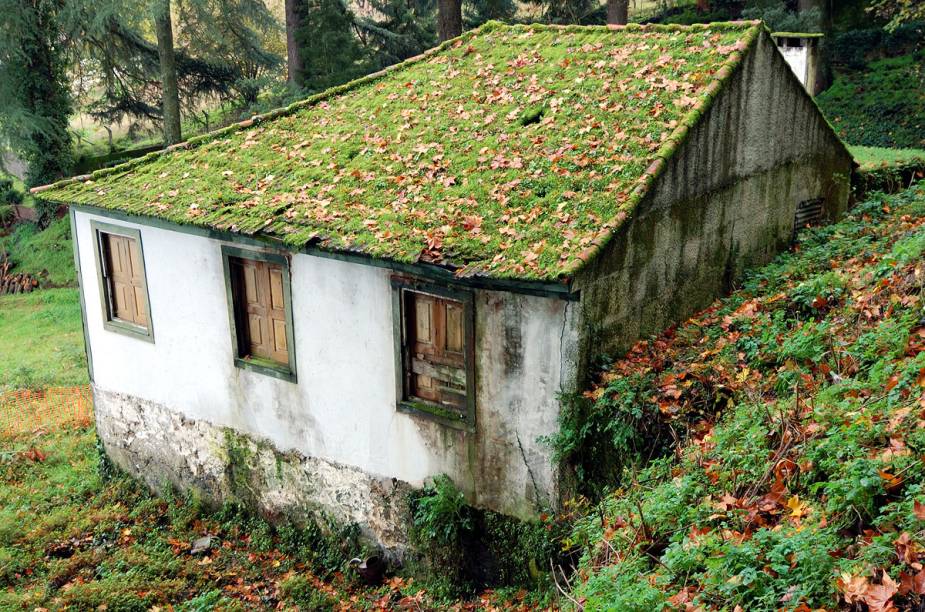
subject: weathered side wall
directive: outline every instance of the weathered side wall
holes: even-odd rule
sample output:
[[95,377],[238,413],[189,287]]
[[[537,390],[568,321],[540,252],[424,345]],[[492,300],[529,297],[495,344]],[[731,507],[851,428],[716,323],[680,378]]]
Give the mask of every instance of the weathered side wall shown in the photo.
[[[447,473],[476,505],[525,518],[557,502],[557,474],[548,448],[537,440],[557,429],[559,389],[574,384],[577,304],[554,299],[490,291],[475,291],[477,384],[476,433],[467,433],[421,417],[397,412],[390,275],[386,269],[301,254],[293,254],[290,266],[298,383],[292,383],[234,367],[221,255],[221,241],[144,224],[116,221],[78,210],[75,221],[94,371],[99,432],[108,451],[120,466],[152,483],[171,481],[222,498],[228,489],[220,479],[228,458],[220,442],[225,428],[243,433],[292,461],[290,487],[265,478],[265,490],[255,491],[254,498],[267,511],[297,510],[311,500],[339,516],[354,516],[368,532],[386,542],[397,539],[372,522],[372,517],[395,515],[371,490],[383,477],[418,487],[435,474]],[[95,218],[136,228],[141,232],[155,342],[149,343],[104,329],[96,276],[90,220]]]
[[835,218],[848,208],[852,160],[767,36],[763,32],[753,49],[674,156],[626,224],[577,280],[583,313],[582,365],[602,354],[623,352],[638,338],[654,334],[702,309],[727,290],[744,267],[764,262],[788,244],[793,234],[796,205],[802,201],[824,197],[827,217]]

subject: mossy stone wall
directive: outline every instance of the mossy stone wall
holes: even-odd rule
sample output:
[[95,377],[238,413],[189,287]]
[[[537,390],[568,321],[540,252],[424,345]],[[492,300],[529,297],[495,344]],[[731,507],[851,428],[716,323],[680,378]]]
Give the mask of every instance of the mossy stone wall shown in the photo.
[[826,219],[835,219],[848,208],[852,159],[774,46],[769,34],[763,33],[664,168],[630,219],[574,282],[581,293],[582,331],[580,372],[598,356],[623,352],[639,338],[658,333],[710,304],[718,296],[727,291],[744,267],[763,263],[791,242],[796,206],[801,201],[823,198]]

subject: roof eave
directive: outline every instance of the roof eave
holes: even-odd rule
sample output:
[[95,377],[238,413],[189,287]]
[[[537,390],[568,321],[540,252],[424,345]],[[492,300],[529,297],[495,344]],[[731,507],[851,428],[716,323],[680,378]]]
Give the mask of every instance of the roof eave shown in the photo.
[[86,204],[58,202],[79,211],[138,224],[255,247],[262,247],[390,269],[396,272],[421,277],[433,282],[479,289],[501,291],[573,301],[579,300],[579,293],[573,290],[571,279],[566,276],[557,280],[499,277],[478,273],[461,277],[456,274],[458,268],[425,262],[403,262],[388,258],[376,257],[358,250],[333,248],[313,245],[294,247],[285,243],[276,236],[260,233],[248,235],[202,226],[176,223],[156,216],[136,215],[113,209]]

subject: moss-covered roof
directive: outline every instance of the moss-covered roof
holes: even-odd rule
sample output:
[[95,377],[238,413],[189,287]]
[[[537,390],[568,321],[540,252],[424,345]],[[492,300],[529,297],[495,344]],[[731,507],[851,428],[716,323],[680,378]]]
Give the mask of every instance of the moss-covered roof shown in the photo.
[[85,204],[211,228],[273,237],[295,248],[311,245],[407,262],[425,261],[447,266],[462,275],[552,280],[569,276],[600,247],[623,222],[663,164],[717,92],[762,26],[754,22],[690,26],[566,27],[485,25],[420,57],[272,113],[107,170],[39,189],[42,198],[66,203]]

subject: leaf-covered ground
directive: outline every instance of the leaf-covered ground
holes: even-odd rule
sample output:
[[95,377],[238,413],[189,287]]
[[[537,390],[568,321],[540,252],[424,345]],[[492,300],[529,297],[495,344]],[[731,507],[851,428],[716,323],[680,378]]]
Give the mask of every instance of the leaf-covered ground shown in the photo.
[[55,201],[96,205],[183,223],[275,236],[296,247],[315,242],[326,248],[348,249],[407,262],[422,259],[500,277],[555,278],[573,270],[588,247],[622,222],[634,203],[630,194],[670,134],[688,119],[718,70],[735,61],[762,27],[753,23],[630,27],[616,31],[598,27],[504,26],[493,22],[450,43],[434,55],[405,64],[381,76],[361,80],[310,100],[274,119],[200,139],[189,148],[127,165],[96,180],[53,188],[40,196]]
[[573,595],[589,609],[640,610],[677,609],[698,610],[921,609],[925,604],[925,220],[925,187],[914,187],[896,196],[875,195],[842,223],[806,232],[794,251],[748,276],[741,291],[656,340],[639,343],[625,358],[614,363],[588,397],[616,423],[630,410],[661,422],[681,439],[655,460],[624,469],[620,487],[577,523],[572,540],[586,549]]
[[[516,588],[484,593],[468,601],[457,602],[434,598],[425,587],[409,577],[389,576],[380,587],[366,587],[349,574],[345,560],[362,552],[335,538],[322,539],[292,528],[273,528],[264,521],[227,508],[217,511],[206,510],[197,501],[171,496],[160,499],[126,476],[101,477],[94,429],[68,425],[17,436],[0,437],[0,610],[104,610],[115,611],[308,610],[533,609],[539,596]],[[191,554],[191,542],[204,535],[214,536],[212,548],[203,554]]]

